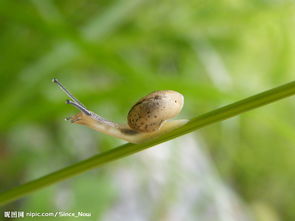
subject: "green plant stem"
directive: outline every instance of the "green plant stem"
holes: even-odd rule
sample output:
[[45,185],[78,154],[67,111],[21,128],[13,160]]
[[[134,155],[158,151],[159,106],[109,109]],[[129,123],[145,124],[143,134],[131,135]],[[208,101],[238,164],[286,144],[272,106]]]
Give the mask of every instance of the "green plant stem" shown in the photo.
[[7,191],[0,194],[0,205],[5,204],[14,200],[18,199],[42,188],[66,179],[74,176],[86,171],[103,165],[114,160],[122,158],[145,149],[188,133],[195,130],[210,124],[236,116],[239,114],[247,111],[287,97],[295,94],[295,81],[289,83],[236,102],[231,104],[217,109],[192,119],[185,125],[175,130],[151,140],[138,144],[132,144],[128,143],[103,153],[99,154],[55,172],[24,184]]

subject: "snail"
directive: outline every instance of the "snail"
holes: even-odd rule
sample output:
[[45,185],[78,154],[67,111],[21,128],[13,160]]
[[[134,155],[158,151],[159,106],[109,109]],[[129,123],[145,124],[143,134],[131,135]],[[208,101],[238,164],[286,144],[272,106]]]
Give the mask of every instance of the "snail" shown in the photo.
[[133,105],[128,114],[128,124],[119,124],[108,120],[90,111],[77,99],[55,78],[52,81],[58,85],[66,94],[71,100],[66,100],[66,103],[72,105],[81,111],[72,117],[67,117],[66,120],[68,120],[72,123],[83,125],[105,134],[125,140],[131,143],[140,143],[177,128],[185,124],[188,120],[167,120],[174,117],[179,114],[183,106],[184,100],[183,95],[175,91],[169,90],[162,90],[153,92],[144,97]]

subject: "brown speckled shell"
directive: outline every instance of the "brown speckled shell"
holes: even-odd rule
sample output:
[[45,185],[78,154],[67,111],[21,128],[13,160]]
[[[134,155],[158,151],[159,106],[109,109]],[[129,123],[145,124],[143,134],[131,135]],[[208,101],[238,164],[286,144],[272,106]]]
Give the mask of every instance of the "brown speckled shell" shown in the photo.
[[161,91],[156,91],[146,96],[137,102],[131,109],[128,114],[128,125],[133,129],[143,132],[152,132],[160,128],[161,124],[166,120],[174,117],[181,111],[184,101],[183,96],[179,93],[175,91],[169,90],[165,90]]

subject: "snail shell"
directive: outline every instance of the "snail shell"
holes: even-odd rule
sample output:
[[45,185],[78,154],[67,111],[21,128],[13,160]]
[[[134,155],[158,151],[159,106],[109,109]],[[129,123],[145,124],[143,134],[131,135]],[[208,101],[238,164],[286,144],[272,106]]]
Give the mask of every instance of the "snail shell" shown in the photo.
[[131,109],[128,114],[128,123],[129,127],[137,131],[146,132],[152,132],[158,130],[161,126],[164,121],[168,119],[176,116],[181,110],[183,106],[184,101],[184,97],[179,93],[175,91],[169,90],[163,90],[161,91],[156,91],[149,94],[138,101]]

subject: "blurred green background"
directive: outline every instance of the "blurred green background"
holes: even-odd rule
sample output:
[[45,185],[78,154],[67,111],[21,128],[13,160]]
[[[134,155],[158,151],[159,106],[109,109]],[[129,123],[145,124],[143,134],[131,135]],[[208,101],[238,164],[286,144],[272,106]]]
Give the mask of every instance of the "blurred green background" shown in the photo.
[[[66,85],[89,109],[115,122],[125,122],[129,108],[141,97],[154,90],[171,89],[181,92],[185,97],[185,106],[179,118],[191,118],[226,104],[293,80],[295,71],[295,1],[271,0],[249,0],[197,1],[165,0],[159,1],[135,0],[81,1],[73,0],[55,1],[51,0],[11,1],[0,0],[0,90],[0,191],[6,190],[114,147],[124,142],[77,125],[72,125],[62,119],[78,112],[64,103],[66,96],[50,81],[54,76]],[[208,152],[216,170],[224,183],[236,194],[256,220],[295,220],[295,173],[294,98],[289,98],[242,115],[233,119],[207,127],[192,135],[196,141],[201,139],[201,146]],[[156,179],[149,174],[156,173],[157,167],[150,173],[146,173],[146,166],[136,167],[145,156],[143,152],[36,192],[23,199],[5,206],[2,210],[35,211],[79,211],[92,213],[92,217],[84,220],[118,220],[104,215],[118,204],[118,194],[126,190],[116,188],[124,183],[125,175],[132,168],[138,168],[142,180]],[[169,207],[169,193],[162,195],[163,204],[153,216],[153,220],[167,220],[163,214]],[[181,176],[173,175],[166,183],[176,185]],[[150,220],[147,215],[134,209],[133,213],[138,212],[138,220]],[[148,199],[142,199],[145,205],[149,204]],[[177,149],[186,149],[185,144]],[[185,179],[191,179],[188,174]]]

